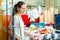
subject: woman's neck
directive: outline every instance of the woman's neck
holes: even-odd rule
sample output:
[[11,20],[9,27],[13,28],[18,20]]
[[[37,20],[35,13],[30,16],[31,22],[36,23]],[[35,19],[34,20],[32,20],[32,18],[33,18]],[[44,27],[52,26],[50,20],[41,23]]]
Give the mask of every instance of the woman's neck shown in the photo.
[[21,16],[22,14],[23,13],[18,13],[15,15]]

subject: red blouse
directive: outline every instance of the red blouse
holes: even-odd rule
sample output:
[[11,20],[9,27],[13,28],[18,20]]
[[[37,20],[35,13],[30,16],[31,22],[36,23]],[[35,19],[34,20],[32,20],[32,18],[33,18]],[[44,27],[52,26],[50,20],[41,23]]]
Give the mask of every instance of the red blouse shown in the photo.
[[24,23],[24,25],[26,25],[30,24],[30,19],[29,21],[28,15],[24,14],[22,15],[21,16]]

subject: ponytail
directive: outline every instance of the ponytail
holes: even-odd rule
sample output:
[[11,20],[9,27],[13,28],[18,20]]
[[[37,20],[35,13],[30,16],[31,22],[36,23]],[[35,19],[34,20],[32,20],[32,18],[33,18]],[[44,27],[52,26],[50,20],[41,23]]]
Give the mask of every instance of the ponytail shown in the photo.
[[17,5],[16,3],[13,9],[12,16],[13,16],[17,13],[18,9],[17,11]]

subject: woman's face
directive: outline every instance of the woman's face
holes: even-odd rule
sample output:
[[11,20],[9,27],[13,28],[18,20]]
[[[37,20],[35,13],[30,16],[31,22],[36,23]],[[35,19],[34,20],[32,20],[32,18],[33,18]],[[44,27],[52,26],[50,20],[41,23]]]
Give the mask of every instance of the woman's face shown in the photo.
[[18,9],[18,11],[19,13],[23,13],[25,10],[27,6],[28,5],[24,4],[21,6],[22,7]]

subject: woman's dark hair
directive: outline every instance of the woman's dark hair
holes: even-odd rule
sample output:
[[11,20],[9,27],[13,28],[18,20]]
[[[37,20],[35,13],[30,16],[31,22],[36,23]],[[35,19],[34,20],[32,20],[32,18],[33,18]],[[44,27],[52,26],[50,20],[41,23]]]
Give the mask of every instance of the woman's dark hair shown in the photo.
[[13,16],[18,12],[17,7],[20,8],[21,8],[22,5],[25,4],[23,1],[20,1],[16,4],[15,5],[13,9],[12,16]]

